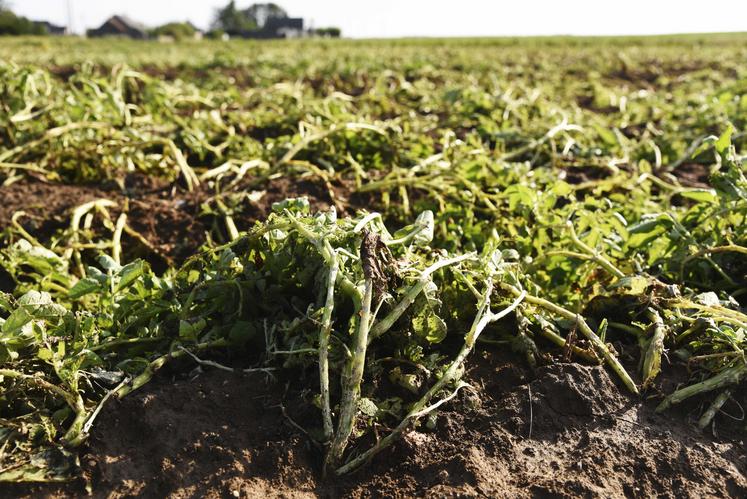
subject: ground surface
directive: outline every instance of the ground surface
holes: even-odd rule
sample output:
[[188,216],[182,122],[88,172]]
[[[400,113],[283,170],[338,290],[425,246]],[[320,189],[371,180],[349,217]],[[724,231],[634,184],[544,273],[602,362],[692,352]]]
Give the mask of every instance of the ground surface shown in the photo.
[[[306,437],[285,418],[282,407],[302,387],[286,380],[268,382],[261,376],[241,376],[220,371],[193,371],[188,375],[165,374],[135,394],[109,406],[102,415],[80,461],[94,497],[232,497],[378,497],[581,497],[744,497],[747,492],[747,456],[744,441],[718,418],[719,438],[696,430],[684,412],[654,413],[655,401],[643,402],[623,394],[602,367],[560,363],[530,371],[519,358],[483,351],[476,353],[467,377],[477,392],[460,397],[467,411],[447,409],[438,416],[435,430],[411,431],[400,443],[374,460],[370,467],[348,478],[323,480],[320,475],[320,455]],[[62,486],[10,487],[10,494],[30,497],[83,494],[87,484],[83,481]],[[312,416],[287,407],[284,413],[301,424],[316,425]]]
[[[168,264],[180,263],[195,253],[206,240],[206,235],[212,230],[225,230],[212,226],[216,216],[201,213],[202,204],[213,195],[207,188],[199,188],[194,192],[189,192],[180,186],[144,176],[130,176],[120,185],[114,182],[107,185],[78,185],[54,184],[35,179],[27,180],[0,187],[0,228],[11,227],[13,215],[21,211],[26,214],[17,217],[17,223],[45,244],[55,233],[69,227],[72,211],[82,204],[100,199],[112,200],[118,205],[109,211],[114,219],[123,211],[127,213],[129,225],[148,242],[147,246],[133,237],[125,235],[124,245],[127,258],[140,257],[146,258],[156,270],[164,270]],[[239,230],[248,229],[256,220],[265,218],[271,210],[272,203],[291,197],[306,196],[315,207],[322,209],[330,205],[329,199],[319,185],[306,181],[297,181],[282,178],[264,184],[255,201],[245,204],[243,209],[234,219]]]

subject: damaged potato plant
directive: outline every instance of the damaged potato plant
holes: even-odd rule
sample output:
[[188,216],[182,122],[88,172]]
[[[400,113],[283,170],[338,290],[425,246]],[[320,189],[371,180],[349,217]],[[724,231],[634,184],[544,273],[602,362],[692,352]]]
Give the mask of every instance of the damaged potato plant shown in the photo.
[[[555,362],[603,363],[622,389],[671,414],[685,401],[703,429],[739,412],[747,375],[747,270],[746,89],[742,37],[718,42],[610,41],[606,50],[579,39],[573,50],[559,41],[437,41],[318,43],[242,45],[204,41],[187,49],[116,41],[127,53],[128,67],[103,43],[60,40],[52,58],[8,41],[0,50],[8,61],[0,61],[0,195],[42,186],[77,188],[90,181],[108,187],[56,213],[10,202],[0,240],[0,296],[0,481],[51,481],[75,477],[78,446],[85,441],[103,406],[145,385],[167,363],[180,373],[199,366],[242,371],[250,384],[291,373],[305,383],[297,404],[315,416],[297,424],[321,450],[328,475],[349,473],[364,464],[419,422],[432,425],[436,411],[467,389],[463,375],[475,348],[509,351],[532,367]],[[175,229],[141,214],[162,202],[181,220],[201,220],[186,254],[167,261],[148,237]],[[684,376],[676,387],[667,382],[677,367]],[[202,213],[186,214],[191,198]],[[153,233],[137,232],[154,220]]]
[[[376,213],[337,220],[334,210],[311,216],[305,200],[288,200],[263,224],[229,244],[191,259],[179,271],[159,279],[141,260],[122,266],[106,255],[99,258],[99,267],[87,267],[85,278],[77,279],[68,272],[67,262],[51,251],[20,241],[4,252],[4,258],[16,264],[6,266],[20,283],[50,275],[46,291],[29,290],[17,300],[6,294],[0,300],[3,368],[0,372],[4,403],[3,460],[0,476],[4,480],[53,480],[66,476],[74,466],[74,456],[67,450],[82,443],[102,406],[110,397],[121,397],[142,386],[165,362],[203,350],[262,343],[265,351],[261,365],[247,372],[271,373],[279,357],[303,364],[318,360],[321,443],[327,446],[326,463],[331,472],[346,473],[361,465],[392,442],[411,423],[435,410],[465,385],[459,381],[465,359],[487,325],[509,314],[525,297],[500,293],[495,283],[508,278],[515,264],[505,261],[494,243],[481,254],[452,255],[428,247],[433,235],[433,213],[423,212],[413,224],[390,235]],[[412,387],[417,397],[396,411],[378,410],[377,392],[365,379],[372,363],[382,356],[420,367],[430,375]],[[350,459],[344,451],[354,441],[361,408],[369,416],[400,415],[391,433],[369,449],[358,449]],[[461,336],[462,346],[453,358],[440,346],[449,330]],[[457,309],[442,302],[446,297],[464,304]],[[490,302],[506,302],[499,313],[493,313]],[[76,281],[68,293],[56,282],[68,284]]]

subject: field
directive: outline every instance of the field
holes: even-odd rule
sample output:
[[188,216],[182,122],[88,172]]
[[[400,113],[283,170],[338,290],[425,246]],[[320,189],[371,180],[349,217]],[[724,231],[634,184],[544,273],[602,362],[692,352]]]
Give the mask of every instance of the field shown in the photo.
[[90,493],[98,497],[412,496],[569,497],[744,497],[747,493],[747,220],[747,34],[634,38],[576,38],[166,43],[27,38],[0,40],[0,496],[36,497]]

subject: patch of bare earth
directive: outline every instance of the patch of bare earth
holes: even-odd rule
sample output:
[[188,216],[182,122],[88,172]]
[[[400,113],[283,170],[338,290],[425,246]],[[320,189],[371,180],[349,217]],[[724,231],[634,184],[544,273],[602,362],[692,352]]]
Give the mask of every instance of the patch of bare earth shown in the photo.
[[[293,403],[304,384],[296,378],[273,383],[260,378],[208,370],[193,378],[162,376],[138,392],[104,410],[82,457],[82,467],[95,497],[330,497],[745,497],[747,493],[747,460],[742,432],[718,439],[697,431],[679,411],[660,415],[653,413],[654,401],[643,402],[622,392],[603,367],[556,363],[531,372],[516,358],[489,352],[475,353],[467,376],[477,393],[466,392],[438,416],[435,430],[410,430],[398,444],[378,456],[368,467],[348,477],[323,479],[320,473],[321,452],[284,416],[281,406],[285,404],[287,415],[305,426],[318,426],[317,415]],[[64,486],[11,489],[11,495],[42,496],[83,493],[84,480]]]
[[[32,236],[46,244],[54,234],[69,227],[73,210],[84,203],[100,199],[109,199],[118,205],[108,209],[113,219],[126,211],[128,224],[147,241],[147,245],[137,238],[125,234],[123,241],[126,260],[138,257],[146,258],[157,270],[164,270],[167,265],[178,264],[194,254],[206,242],[208,233],[213,232],[213,240],[225,237],[225,224],[215,216],[202,214],[203,204],[216,195],[206,185],[194,192],[188,192],[179,186],[139,175],[126,177],[121,188],[113,182],[109,185],[72,185],[46,182],[30,179],[0,187],[0,232],[11,226],[14,214],[24,212],[16,221]],[[291,197],[306,196],[314,209],[327,209],[332,203],[329,194],[323,187],[313,181],[284,178],[279,178],[251,188],[252,192],[262,193],[251,201],[244,201],[233,219],[240,230],[250,229],[256,221],[266,218],[275,202]],[[111,233],[99,226],[94,229],[104,236],[111,237]],[[243,192],[240,186],[233,194]]]

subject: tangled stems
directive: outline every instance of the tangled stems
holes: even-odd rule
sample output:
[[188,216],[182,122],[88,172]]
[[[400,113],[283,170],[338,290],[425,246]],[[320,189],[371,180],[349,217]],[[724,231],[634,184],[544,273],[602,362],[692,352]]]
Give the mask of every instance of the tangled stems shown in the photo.
[[[564,318],[576,322],[581,333],[591,342],[593,346],[622,381],[628,390],[635,394],[639,394],[638,388],[618,359],[614,356],[607,346],[596,334],[589,326],[583,317],[549,301],[532,295],[526,294],[525,301],[539,306]],[[518,297],[524,292],[509,284],[505,283],[501,283],[501,287]]]
[[63,399],[74,412],[75,418],[66,432],[63,439],[69,445],[76,446],[82,443],[81,431],[88,416],[83,399],[79,392],[72,393],[64,389],[45,380],[44,377],[25,374],[11,369],[0,369],[0,377],[5,377],[13,379],[18,379],[45,390]]
[[388,331],[401,316],[414,302],[420,293],[430,281],[430,277],[439,269],[458,264],[475,256],[472,252],[457,257],[441,260],[433,264],[424,270],[418,279],[407,291],[402,299],[397,304],[387,316],[380,321],[371,329],[370,336],[370,341],[373,341]]
[[[429,407],[428,403],[450,383],[455,380],[462,364],[473,349],[476,342],[482,332],[489,323],[499,320],[513,311],[527,297],[526,292],[522,291],[511,305],[498,313],[490,312],[490,299],[493,289],[492,280],[488,280],[487,287],[477,314],[470,329],[466,335],[464,344],[458,355],[451,363],[443,375],[426,393],[419,401],[415,403],[405,417],[394,430],[376,445],[339,468],[334,472],[338,475],[349,473],[367,462],[377,454],[393,443],[398,437],[410,424],[414,420],[426,415],[434,410],[447,400],[455,396],[456,392]],[[457,390],[465,385],[460,385]]]

